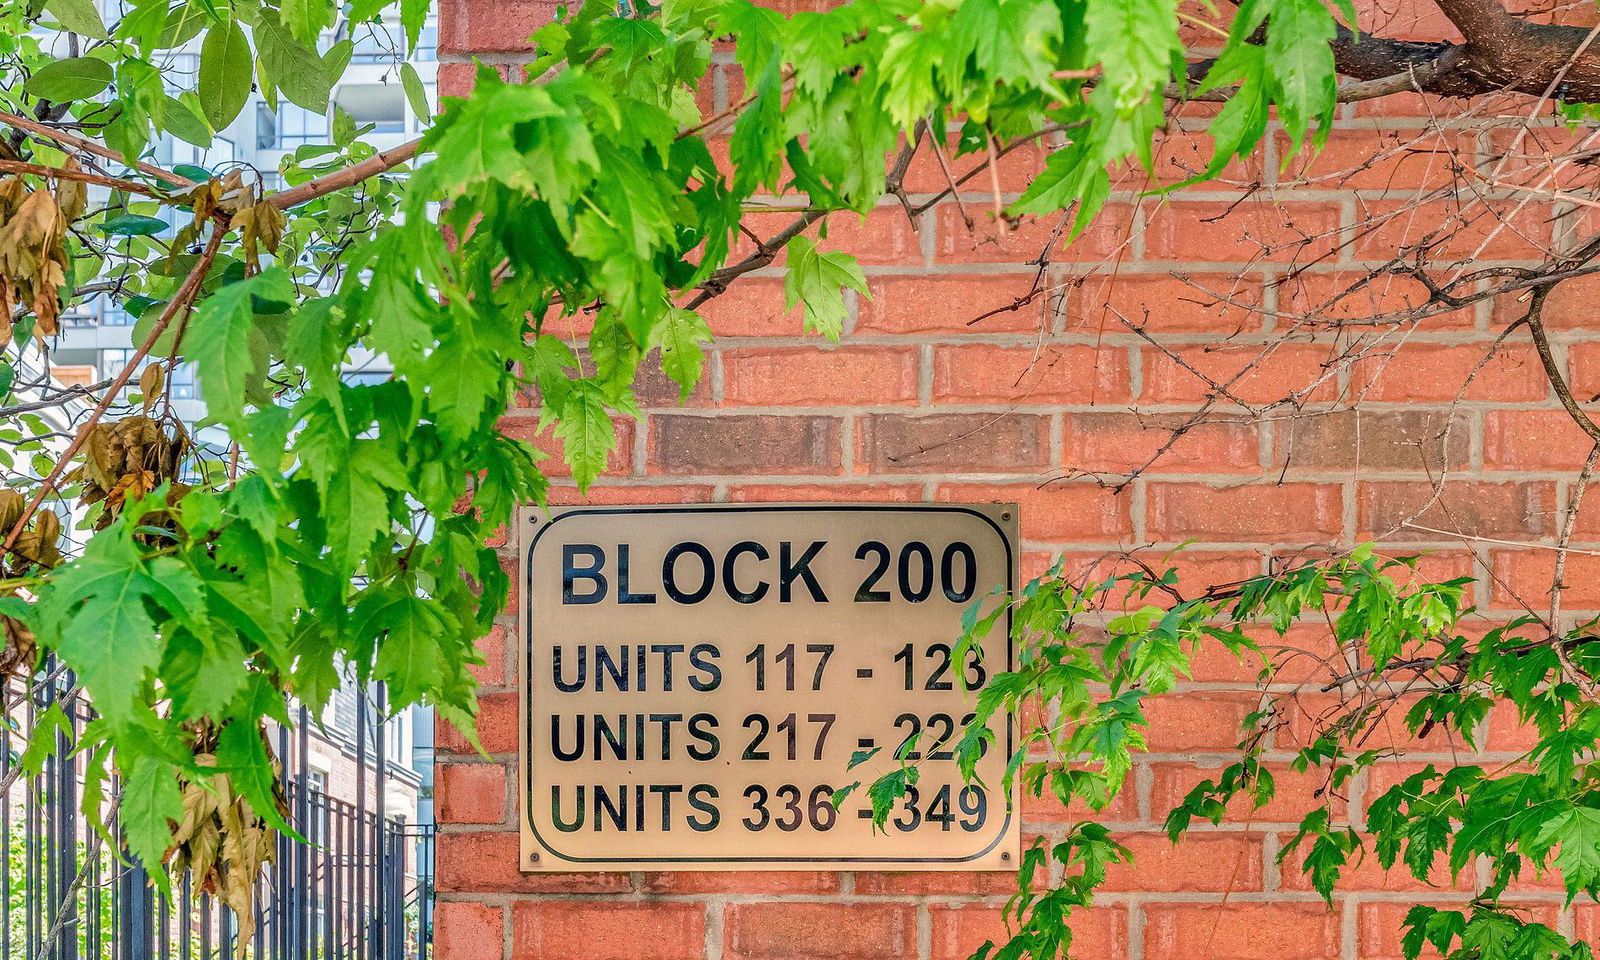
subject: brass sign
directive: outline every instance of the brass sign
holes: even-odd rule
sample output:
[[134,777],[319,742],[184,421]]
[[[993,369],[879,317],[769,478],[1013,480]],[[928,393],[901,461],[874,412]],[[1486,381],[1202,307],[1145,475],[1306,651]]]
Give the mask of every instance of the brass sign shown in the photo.
[[[1014,588],[1017,574],[1016,507],[1000,505],[722,504],[525,510],[519,518],[522,600],[521,862],[525,870],[1013,869],[1019,846],[1019,821],[1000,788],[1013,737],[1009,717],[978,765],[983,785],[962,780],[951,750],[986,678],[1011,666],[1009,617],[1001,617],[977,655],[953,662],[963,611],[996,588]],[[875,831],[865,785],[895,766],[897,750],[920,769],[916,784]],[[856,780],[864,784],[835,808],[832,791]],[[876,749],[876,755],[851,770],[852,755]]]

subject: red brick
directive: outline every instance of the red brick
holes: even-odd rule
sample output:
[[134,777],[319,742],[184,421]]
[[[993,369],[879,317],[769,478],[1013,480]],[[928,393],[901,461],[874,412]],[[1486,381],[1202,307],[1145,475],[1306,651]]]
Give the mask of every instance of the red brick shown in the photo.
[[524,873],[520,871],[520,838],[515,832],[441,832],[437,840],[437,887],[442,892],[503,893],[570,893],[579,894],[612,893],[628,890],[629,880],[625,873]]
[[[475,86],[480,66],[476,64],[458,63],[442,63],[438,65],[437,82],[437,89],[440,101],[436,106],[442,111],[444,97],[466,97]],[[506,73],[505,68],[501,66],[488,67],[504,80]]]
[[[1327,778],[1323,770],[1296,772],[1286,764],[1272,764],[1267,767],[1273,779],[1274,795],[1265,806],[1256,809],[1252,794],[1248,791],[1238,796],[1228,805],[1225,823],[1258,825],[1276,823],[1299,823],[1307,813],[1328,803],[1337,819],[1342,819],[1348,808],[1345,798],[1326,793]],[[1222,774],[1222,764],[1184,763],[1152,764],[1151,819],[1161,823],[1168,813],[1179,806],[1190,791],[1202,781],[1216,782]],[[1211,835],[1196,833],[1185,839],[1185,843]]]
[[883,872],[859,872],[855,874],[854,893],[862,895],[879,896],[934,895],[1008,895],[1017,892],[1017,874],[1010,870],[994,871]]
[[711,501],[712,491],[711,486],[690,484],[667,486],[608,486],[602,480],[580,494],[575,487],[557,483],[550,485],[547,500],[551,506],[587,505],[592,504],[623,505],[670,503],[702,503]]
[[965,207],[975,222],[969,231],[955,204],[946,202],[937,207],[938,260],[945,263],[1004,263],[1023,265],[1036,260],[1049,246],[1052,261],[1080,261],[1097,262],[1109,259],[1125,249],[1130,233],[1131,207],[1109,203],[1094,222],[1078,237],[1069,241],[1070,226],[1052,240],[1056,224],[1071,212],[1036,218],[1029,217],[1003,231],[998,229],[991,210],[970,202]]
[[1261,300],[1261,282],[1257,277],[1203,274],[1181,277],[1164,274],[1122,274],[1093,274],[1073,283],[1067,291],[1067,331],[1072,332],[1122,333],[1128,330],[1124,320],[1153,334],[1203,332],[1228,334],[1260,330],[1262,315],[1253,309]]
[[[1002,946],[1010,937],[1000,908],[976,904],[946,905],[936,904],[930,908],[932,932],[931,960],[968,960],[987,940]],[[1126,910],[1116,907],[1075,908],[1066,922],[1072,933],[1072,942],[1066,954],[1078,960],[1124,960],[1128,950]]]
[[1465,401],[1532,402],[1544,400],[1550,394],[1547,377],[1536,353],[1529,347],[1486,341],[1475,345],[1406,343],[1386,352],[1370,353],[1352,367],[1350,393],[1358,401],[1420,403]]
[[1197,832],[1183,837],[1175,845],[1164,832],[1127,835],[1117,838],[1133,852],[1133,862],[1110,866],[1104,890],[1120,892],[1210,892],[1257,891],[1263,888],[1263,849],[1261,836],[1236,832],[1218,833]]
[[933,397],[935,402],[993,402],[1024,405],[1053,403],[1092,404],[1125,401],[1131,398],[1127,351],[1118,347],[1048,344],[1007,347],[986,344],[936,347],[934,355]]
[[1049,466],[1048,421],[1038,415],[987,413],[914,416],[875,414],[858,419],[857,464],[882,473],[929,472],[1030,473]]
[[724,403],[730,406],[882,405],[915,403],[918,392],[918,353],[915,348],[845,347],[828,350],[800,347],[732,350],[723,353]]
[[1198,403],[1212,397],[1227,403],[1231,397],[1248,404],[1267,404],[1332,398],[1337,391],[1334,362],[1337,356],[1327,347],[1313,344],[1244,345],[1211,344],[1144,349],[1144,376],[1141,400],[1154,403]]
[[1310,622],[1290,625],[1282,635],[1269,624],[1243,625],[1241,630],[1259,645],[1261,654],[1246,653],[1242,658],[1236,658],[1217,645],[1209,656],[1196,657],[1192,679],[1201,683],[1255,683],[1261,667],[1262,655],[1271,660],[1274,683],[1324,682],[1336,675],[1331,670],[1342,662],[1338,653],[1338,645],[1327,623]]
[[800,336],[803,331],[802,311],[798,305],[792,310],[786,309],[782,280],[763,277],[747,277],[730,284],[725,292],[706,302],[698,309],[716,338],[752,336]]
[[1491,410],[1484,415],[1484,465],[1487,469],[1576,471],[1581,467],[1594,442],[1563,410]]
[[1132,529],[1126,497],[1118,497],[1096,485],[1080,483],[1054,483],[1042,487],[1036,484],[981,485],[973,484],[945,484],[937,490],[937,500],[949,502],[994,502],[1018,504],[1021,533],[1024,539],[1060,542],[1079,541],[1115,541],[1131,536]]
[[433,929],[435,955],[448,960],[493,960],[502,956],[504,947],[503,912],[501,906],[463,901],[441,900],[434,908]]
[[796,472],[807,474],[839,474],[840,470],[840,424],[836,418],[817,416],[781,416],[725,415],[706,417],[657,414],[651,418],[649,433],[649,461],[653,472],[681,475],[711,474],[762,475]]
[[1492,752],[1513,752],[1521,754],[1530,751],[1537,745],[1541,738],[1537,725],[1529,720],[1524,720],[1514,704],[1506,700],[1498,700],[1490,711],[1486,749]]
[[823,250],[840,250],[855,256],[862,265],[920,265],[924,263],[920,237],[900,206],[874,208],[865,218],[849,212],[835,213],[826,218],[826,237],[816,237],[817,246]]
[[912,907],[903,903],[869,902],[846,903],[768,902],[728,904],[724,919],[725,941],[724,957],[728,960],[811,960],[821,957],[843,960],[911,957],[915,955],[915,920]]
[[[1295,185],[1316,189],[1362,189],[1399,191],[1442,188],[1462,181],[1476,164],[1475,144],[1470,133],[1442,135],[1412,131],[1355,129],[1333,131],[1319,151],[1307,146],[1289,161],[1289,167],[1280,176],[1280,181],[1296,181]],[[1287,152],[1289,141],[1286,133],[1277,136],[1280,151]]]
[[1230,903],[1153,903],[1146,906],[1145,960],[1189,960],[1198,956],[1211,960],[1259,960],[1268,956],[1276,960],[1334,960],[1340,956],[1340,919],[1323,903]]
[[[1406,312],[1428,304],[1431,295],[1425,286],[1412,278],[1388,274],[1374,275],[1364,270],[1318,273],[1304,272],[1285,277],[1276,285],[1279,313],[1321,322],[1333,320],[1363,320]],[[1421,318],[1419,329],[1427,331],[1472,328],[1476,322],[1476,312],[1470,307]]]
[[1320,262],[1339,246],[1339,209],[1334,203],[1274,202],[1253,199],[1238,202],[1173,200],[1147,211],[1146,258],[1151,260],[1206,261],[1225,260],[1247,262],[1262,260],[1303,264]]
[[743,484],[728,488],[728,500],[735,502],[777,502],[788,501],[811,502],[916,502],[922,500],[922,489],[919,485],[891,484],[875,481],[860,483],[820,484]]
[[438,52],[444,55],[498,52],[526,52],[531,48],[528,39],[534,31],[555,19],[559,4],[553,0],[452,0],[440,7]]
[[477,763],[439,763],[436,767],[439,821],[449,823],[500,823],[506,819],[506,790],[510,770],[499,764]]
[[1568,383],[1574,396],[1581,401],[1587,401],[1600,394],[1600,343],[1586,341],[1572,344],[1568,350]]
[[1358,201],[1352,251],[1355,258],[1386,262],[1420,245],[1426,246],[1428,258],[1441,264],[1461,259],[1521,259],[1544,256],[1551,245],[1551,209],[1548,203],[1533,202],[1515,211],[1503,201],[1493,208],[1477,203],[1469,207],[1457,199],[1426,202],[1386,200]]
[[[1183,183],[1206,173],[1215,152],[1214,141],[1207,132],[1171,127],[1164,131],[1156,131],[1151,146],[1152,161],[1149,171],[1133,157],[1110,170],[1114,189],[1140,190]],[[1205,189],[1215,189],[1226,185],[1262,182],[1262,151],[1253,151],[1243,158],[1232,158],[1214,178],[1207,180]],[[1204,4],[1189,4],[1191,15],[1205,16]],[[1202,40],[1197,45],[1210,46],[1211,42]]]
[[[1191,414],[1162,414],[1070,412],[1064,415],[1063,467],[1069,472],[1125,474],[1149,464],[1145,472],[1158,474],[1204,472],[1257,473],[1261,449],[1257,426],[1231,418],[1190,426]],[[1172,442],[1175,430],[1184,432]]]
[[1181,692],[1147,698],[1142,704],[1150,725],[1146,736],[1151,752],[1231,751],[1244,736],[1241,725],[1246,716],[1260,708],[1260,695],[1248,692]]
[[1556,507],[1554,482],[1494,483],[1452,481],[1441,484],[1424,482],[1376,482],[1357,485],[1358,538],[1392,541],[1434,541],[1451,539],[1452,534],[1507,539],[1538,538],[1553,531]]
[[[1364,31],[1406,39],[1460,42],[1462,38],[1450,20],[1432,4],[1397,3],[1392,0],[1357,0],[1358,24]],[[1423,116],[1433,115],[1425,112]]]
[[[538,463],[541,470],[551,477],[570,477],[572,472],[564,457],[564,448],[551,427],[539,432],[537,417],[525,414],[502,418],[499,429],[508,436],[526,442],[548,455]],[[614,415],[615,445],[608,455],[604,474],[608,476],[620,476],[632,473],[633,453],[633,437],[637,426],[635,420]]]
[[[518,715],[517,695],[513,693],[482,694],[478,698],[477,734],[484,751],[490,754],[510,753],[517,751]],[[473,746],[442,717],[435,719],[435,732],[437,747],[440,753],[474,753]]]
[[[956,180],[963,194],[991,194],[993,180],[987,165],[988,157],[985,152],[956,156],[957,140],[952,134],[944,144],[944,159],[951,175],[947,177],[927,138],[914,156],[902,185],[910,193],[937,193],[949,189],[951,179]],[[1044,168],[1050,149],[1036,141],[1018,147],[1001,156],[995,169],[1002,193],[1021,193]]]
[[490,686],[501,686],[507,682],[506,663],[506,629],[502,626],[497,625],[492,627],[489,633],[476,641],[476,649],[485,662],[469,668],[473,676],[480,684]]
[[[1472,752],[1472,742],[1457,729],[1441,723],[1413,734],[1407,715],[1418,699],[1418,695],[1405,695],[1377,702],[1361,716],[1363,747],[1376,750],[1388,749],[1403,754],[1424,752],[1458,754]],[[1295,749],[1308,746],[1338,723],[1347,726],[1353,706],[1336,695],[1301,691],[1291,705],[1280,699],[1278,708],[1288,714],[1288,724],[1278,731],[1276,746],[1281,749]],[[1406,650],[1407,653],[1437,652],[1436,646],[1425,650]]]
[[1186,483],[1151,483],[1147,493],[1148,533],[1153,539],[1179,541],[1187,539],[1284,542],[1325,539],[1341,531],[1341,496],[1338,486],[1300,483],[1264,484],[1218,488]]
[[1584,942],[1592,944],[1600,940],[1600,904],[1578,904],[1573,907],[1575,922],[1575,932],[1576,938]]
[[[1234,582],[1262,573],[1262,555],[1256,551],[1209,551],[1187,548],[1179,551],[1148,550],[1143,553],[1144,561],[1159,573],[1171,568],[1178,579],[1179,589],[1190,594],[1198,594],[1207,585]],[[1090,575],[1099,580],[1114,575],[1124,576],[1141,569],[1130,561],[1109,557],[1102,550],[1097,552],[1061,553],[1064,563],[1062,575],[1070,579],[1081,579]],[[1030,553],[1024,553],[1022,579],[1037,575],[1043,570],[1030,574],[1028,568]],[[1048,556],[1045,567],[1054,562],[1055,556]]]
[[992,310],[1010,306],[1029,293],[1033,274],[989,275],[874,276],[868,279],[871,298],[859,298],[855,334],[969,333],[993,333],[1041,330],[1045,326],[1050,297],[1041,297],[1015,310],[1004,310],[975,323],[970,322]]
[[703,955],[705,928],[704,908],[700,904],[673,902],[516,902],[513,907],[511,960],[682,960]]
[[[1540,316],[1547,327],[1557,329],[1600,329],[1600,280],[1600,276],[1592,274],[1564,281],[1551,287]],[[1495,298],[1492,326],[1499,328],[1522,317],[1527,311],[1529,291],[1521,291]]]
[[[1554,551],[1530,551],[1498,550],[1491,553],[1493,572],[1493,605],[1500,609],[1519,610],[1525,605],[1536,611],[1547,611],[1554,570]],[[1600,609],[1600,556],[1576,553],[1569,553],[1564,573],[1563,608],[1567,611]]]

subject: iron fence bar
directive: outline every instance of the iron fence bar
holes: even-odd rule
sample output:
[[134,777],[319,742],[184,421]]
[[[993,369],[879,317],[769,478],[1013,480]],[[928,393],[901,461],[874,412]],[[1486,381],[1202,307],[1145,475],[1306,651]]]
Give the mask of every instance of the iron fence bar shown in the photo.
[[[274,737],[291,824],[309,843],[281,840],[248,908],[254,931],[246,937],[239,914],[190,874],[177,875],[167,893],[155,892],[145,869],[95,839],[91,822],[80,802],[91,759],[70,749],[93,714],[67,670],[51,662],[33,681],[5,687],[5,712],[0,731],[0,841],[8,854],[0,862],[0,960],[231,960],[242,936],[245,960],[427,960],[430,925],[426,863],[431,861],[431,831],[389,815],[392,753],[386,721],[386,691],[377,688],[355,695],[354,739],[343,742],[354,758],[354,781],[340,780],[356,801],[341,800],[313,781],[310,709],[299,705],[294,728],[279,726]],[[67,716],[38,777],[6,780],[39,720],[53,705]],[[417,866],[414,885],[410,866],[414,847]],[[120,785],[113,781],[106,795],[116,797]],[[114,810],[109,818],[114,836],[118,830]]]

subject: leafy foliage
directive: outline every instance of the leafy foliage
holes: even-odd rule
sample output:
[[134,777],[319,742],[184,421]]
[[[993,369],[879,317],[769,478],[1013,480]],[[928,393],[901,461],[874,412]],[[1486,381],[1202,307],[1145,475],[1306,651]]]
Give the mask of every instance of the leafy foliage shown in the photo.
[[[1044,171],[1004,213],[1008,219],[1065,210],[1081,232],[1108,199],[1111,171],[1130,159],[1149,168],[1168,100],[1207,90],[1228,95],[1211,128],[1216,151],[1204,178],[1260,144],[1275,111],[1293,141],[1321,142],[1335,107],[1334,13],[1318,0],[1246,0],[1199,85],[1191,90],[1174,0],[866,0],[786,17],[745,0],[672,1],[632,17],[593,3],[537,32],[535,60],[512,82],[485,66],[470,97],[448,99],[416,148],[380,154],[351,119],[335,111],[330,143],[298,149],[279,170],[289,190],[270,195],[240,170],[156,169],[140,162],[161,134],[203,147],[238,116],[253,84],[269,101],[322,113],[353,52],[350,39],[319,45],[331,23],[377,24],[381,2],[134,0],[112,24],[81,0],[0,9],[0,56],[14,81],[0,89],[0,158],[12,165],[0,185],[0,394],[9,393],[24,352],[54,333],[62,308],[104,294],[134,316],[139,357],[167,370],[192,362],[213,419],[234,441],[225,451],[196,445],[161,397],[166,375],[139,375],[139,414],[107,418],[103,407],[64,452],[44,446],[44,421],[18,417],[18,446],[34,476],[0,496],[7,553],[0,590],[7,670],[25,672],[48,654],[75,670],[102,715],[77,747],[100,759],[85,797],[99,797],[114,770],[126,784],[119,818],[132,851],[148,864],[192,865],[231,899],[266,854],[268,829],[283,827],[262,723],[287,721],[285,696],[318,711],[341,683],[387,683],[395,709],[426,702],[471,734],[475,645],[506,603],[508,580],[489,542],[520,502],[544,502],[541,452],[499,430],[499,415],[520,396],[536,399],[541,426],[585,488],[604,471],[652,351],[686,397],[701,376],[709,328],[694,308],[745,273],[786,255],[785,297],[812,332],[839,338],[850,291],[868,293],[859,263],[826,245],[827,224],[869,213],[897,183],[889,157],[955,129],[958,150],[992,156],[1041,137],[1058,138]],[[1402,670],[1439,678],[1406,708],[1411,729],[1471,731],[1495,702],[1509,702],[1541,737],[1519,767],[1427,769],[1372,802],[1364,835],[1314,809],[1289,844],[1324,897],[1367,854],[1425,876],[1487,860],[1492,881],[1463,911],[1417,907],[1408,918],[1407,955],[1429,944],[1452,957],[1588,957],[1588,948],[1504,910],[1500,897],[1525,870],[1560,870],[1570,896],[1594,897],[1600,876],[1592,631],[1542,637],[1529,620],[1464,637],[1459,583],[1415,585],[1410,566],[1365,551],[1184,600],[1170,571],[1072,584],[1057,570],[969,615],[967,645],[1013,604],[1021,664],[987,684],[956,755],[969,775],[998,715],[1043,700],[1061,721],[1030,736],[1010,766],[1017,788],[1101,810],[1115,799],[1144,740],[1148,701],[1178,684],[1204,645],[1260,657],[1244,627],[1326,616],[1367,683]],[[996,956],[1047,956],[1070,947],[1070,918],[1128,851],[1088,820],[1026,852],[1010,914],[1018,933]],[[1190,794],[1167,820],[1172,836],[1223,817],[1235,797],[1263,806],[1275,793],[1260,747],[1279,714],[1269,706],[1248,719],[1238,761]],[[1324,772],[1333,790],[1384,755],[1361,744],[1384,711],[1367,699],[1332,717],[1295,765]],[[718,42],[730,42],[747,95],[724,116],[702,116],[694,95]],[[795,208],[796,224],[745,255],[745,212]],[[198,91],[170,87],[162,66],[185,45],[199,47]],[[348,358],[383,355],[395,373],[383,383],[347,382]],[[878,814],[918,773],[906,764],[867,789]],[[82,544],[66,539],[46,501],[77,500]],[[428,5],[401,0],[405,46],[416,45]],[[429,108],[414,72],[398,71],[413,109]],[[87,173],[72,153],[126,167],[119,176]],[[66,31],[68,57],[42,42],[38,26]],[[590,332],[571,344],[556,334],[580,314]],[[90,209],[85,182],[110,192]]]
[[[1317,892],[1330,901],[1343,875],[1368,855],[1386,869],[1399,864],[1426,883],[1445,875],[1471,880],[1470,864],[1486,862],[1490,879],[1462,912],[1418,906],[1405,918],[1405,952],[1414,960],[1426,943],[1448,958],[1590,958],[1590,948],[1527,918],[1505,899],[1517,878],[1556,871],[1570,898],[1595,898],[1600,878],[1600,771],[1592,759],[1600,737],[1600,705],[1591,694],[1600,663],[1591,624],[1568,635],[1529,635],[1530,617],[1471,638],[1460,582],[1426,583],[1415,575],[1415,558],[1382,558],[1368,545],[1343,558],[1299,566],[1185,599],[1174,571],[1141,570],[1077,583],[1057,568],[1027,584],[1016,596],[982,601],[969,612],[962,646],[975,644],[1008,606],[1012,610],[1018,669],[994,676],[978,694],[976,714],[956,749],[967,776],[1007,711],[1051,718],[1023,735],[1011,762],[1010,788],[1091,812],[1105,809],[1128,783],[1134,753],[1147,749],[1145,703],[1185,679],[1198,658],[1229,655],[1260,663],[1264,705],[1242,722],[1238,759],[1193,788],[1164,819],[1175,843],[1196,823],[1220,824],[1236,801],[1256,810],[1273,801],[1276,783],[1264,759],[1269,732],[1286,724],[1296,696],[1264,689],[1298,652],[1272,654],[1290,627],[1303,620],[1330,623],[1338,649],[1326,658],[1340,705],[1323,718],[1315,738],[1294,750],[1292,769],[1322,779],[1321,804],[1308,811],[1277,857],[1282,869],[1302,869]],[[1025,856],[1018,891],[1006,908],[1015,932],[994,956],[1054,956],[1072,910],[1089,905],[1106,865],[1125,855],[1093,820],[1084,820],[1059,841],[1038,840]],[[1386,734],[1388,712],[1404,708],[1404,727],[1413,737],[1447,725],[1468,738],[1497,701],[1536,725],[1541,739],[1517,761],[1490,770],[1467,763],[1440,769],[1431,764],[1367,802],[1365,831],[1342,824],[1333,807],[1352,777],[1398,755],[1405,745]],[[904,764],[868,789],[876,811],[886,814],[917,769]],[[1045,863],[1062,863],[1065,876],[1040,888]],[[1389,674],[1420,678],[1422,683],[1394,684]],[[1269,640],[1258,641],[1245,631],[1264,627]]]

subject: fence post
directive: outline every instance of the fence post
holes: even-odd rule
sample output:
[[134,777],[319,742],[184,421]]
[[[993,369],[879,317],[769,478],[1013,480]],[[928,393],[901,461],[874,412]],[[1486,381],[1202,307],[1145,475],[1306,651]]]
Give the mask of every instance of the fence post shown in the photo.
[[150,960],[153,936],[153,896],[147,873],[137,860],[133,860],[129,865],[119,871],[116,883],[117,916],[116,960]]

